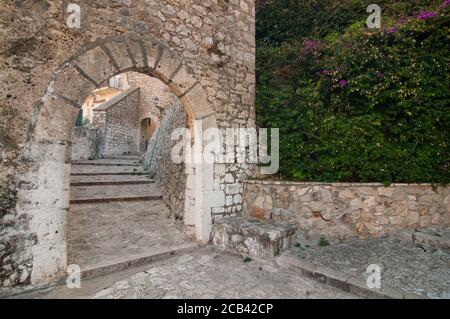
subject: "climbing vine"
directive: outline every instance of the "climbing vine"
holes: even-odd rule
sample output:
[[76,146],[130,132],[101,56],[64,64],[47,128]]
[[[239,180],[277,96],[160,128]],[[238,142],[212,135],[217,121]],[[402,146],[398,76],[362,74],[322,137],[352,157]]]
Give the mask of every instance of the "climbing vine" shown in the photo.
[[378,1],[383,11],[382,29],[368,29],[365,24],[368,15],[365,10],[370,1],[259,1],[257,13],[257,121],[261,127],[280,127],[280,176],[292,180],[359,182],[426,182],[446,184],[450,182],[450,123],[449,84],[449,17],[450,1]]

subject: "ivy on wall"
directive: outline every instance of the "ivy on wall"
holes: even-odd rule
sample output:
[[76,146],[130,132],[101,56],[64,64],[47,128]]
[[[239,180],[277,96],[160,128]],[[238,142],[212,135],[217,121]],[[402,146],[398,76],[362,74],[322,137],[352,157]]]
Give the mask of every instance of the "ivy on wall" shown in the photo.
[[316,1],[268,0],[257,3],[257,122],[260,127],[280,127],[280,178],[302,181],[381,182],[388,184],[392,182],[426,182],[446,184],[450,182],[450,167],[449,40],[449,17],[450,1],[379,1],[383,17],[381,29],[368,29],[365,24],[367,18],[366,7],[372,1]]

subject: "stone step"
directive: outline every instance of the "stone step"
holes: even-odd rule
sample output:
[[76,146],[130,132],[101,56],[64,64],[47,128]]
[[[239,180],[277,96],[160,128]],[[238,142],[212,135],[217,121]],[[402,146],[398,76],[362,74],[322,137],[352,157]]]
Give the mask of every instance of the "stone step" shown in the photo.
[[147,176],[143,175],[90,175],[76,175],[71,177],[70,186],[81,186],[120,185],[127,185],[150,184],[155,183],[155,180],[151,179]]
[[100,176],[98,177],[107,176],[112,176],[116,175],[125,176],[148,176],[148,172],[144,171],[142,172],[95,172],[76,172],[71,174],[72,177],[77,176],[93,176],[91,177]]
[[146,174],[142,166],[107,166],[85,165],[71,165],[71,175],[119,175],[141,175]]
[[129,159],[97,159],[95,160],[84,160],[74,161],[73,160],[72,165],[86,165],[105,166],[139,166],[143,165],[137,160]]
[[104,159],[115,159],[122,160],[120,159],[129,160],[139,160],[140,156],[138,155],[116,155],[118,156],[114,156],[104,157]]
[[445,228],[441,229],[426,229],[415,231],[412,235],[412,240],[416,245],[429,247],[441,249],[450,249],[450,228]]
[[162,200],[162,195],[154,184],[144,184],[142,185],[119,185],[85,186],[75,186],[71,187],[70,204],[76,204],[97,203],[102,202],[125,201]]
[[80,265],[81,271],[81,278],[85,279],[97,277],[125,270],[134,267],[145,265],[150,265],[153,263],[163,261],[170,258],[190,253],[198,248],[198,244],[192,242],[171,247],[167,247],[154,250],[142,254],[129,256],[108,261],[103,263]]
[[285,222],[271,222],[237,216],[223,219],[215,222],[214,228],[213,243],[222,249],[230,252],[246,254],[254,257],[265,258],[272,258],[278,255],[290,246],[292,238],[297,230],[297,225]]
[[85,162],[87,163],[77,162],[73,162],[72,165],[79,165],[98,166],[113,166],[117,167],[122,166],[128,166],[132,167],[141,166],[143,165],[139,163],[100,163],[93,163]]

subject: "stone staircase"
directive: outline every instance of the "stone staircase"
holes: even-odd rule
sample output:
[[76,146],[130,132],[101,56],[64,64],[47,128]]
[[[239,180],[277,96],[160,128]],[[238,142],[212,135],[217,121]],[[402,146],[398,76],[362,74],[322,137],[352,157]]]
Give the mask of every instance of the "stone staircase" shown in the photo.
[[240,216],[235,216],[216,221],[214,230],[213,243],[222,249],[233,253],[244,254],[263,259],[272,258],[278,255],[283,251],[290,247],[292,239],[297,229],[295,224],[284,222],[274,222],[248,218]]
[[168,218],[170,212],[163,202],[161,193],[154,180],[148,177],[137,155],[123,155],[114,158],[110,158],[72,162],[70,189],[70,206],[68,218],[68,263],[80,265],[83,278],[95,277],[160,260],[188,252],[197,247],[196,243],[184,241],[184,237],[180,227]]
[[158,200],[162,198],[162,195],[154,184],[154,181],[146,176],[142,165],[139,163],[138,158],[130,157],[126,159],[122,158],[116,159],[102,159],[83,161],[76,161],[72,163],[71,193],[70,202],[72,204],[123,201],[150,200]]

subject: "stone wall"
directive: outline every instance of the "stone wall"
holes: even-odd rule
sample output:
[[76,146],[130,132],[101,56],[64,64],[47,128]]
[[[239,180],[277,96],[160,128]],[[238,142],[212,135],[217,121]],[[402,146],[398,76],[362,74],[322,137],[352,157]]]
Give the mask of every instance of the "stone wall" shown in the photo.
[[388,187],[374,183],[299,183],[283,182],[257,181],[245,181],[244,186],[244,205],[243,212],[245,216],[261,219],[283,220],[296,222],[299,226],[299,234],[307,237],[316,239],[323,236],[331,240],[336,240],[354,237],[364,238],[379,237],[404,229],[422,227],[429,227],[435,225],[450,225],[450,187],[439,187],[435,190],[429,185],[407,184],[394,184]]
[[177,98],[170,90],[168,86],[156,78],[137,72],[127,72],[126,75],[128,84],[132,87],[140,87],[139,106],[139,122],[146,118],[155,118],[159,119],[160,115],[160,112],[158,108],[155,104],[155,98],[158,98],[158,107],[167,108],[173,105],[173,104]]
[[[138,118],[139,88],[131,88],[113,97],[108,101],[98,106],[94,110],[94,115],[96,126],[104,120],[104,128],[100,127],[100,133],[104,136],[100,137],[99,152],[100,156],[108,157],[126,154],[136,154],[138,151],[138,137],[140,124]],[[98,115],[95,113],[104,113],[104,115]]]
[[[68,0],[44,1],[0,1],[0,67],[2,71],[0,85],[0,103],[2,107],[0,121],[0,254],[0,286],[15,286],[42,285],[63,277],[66,272],[66,241],[65,226],[69,200],[71,133],[80,107],[89,94],[112,76],[132,70],[149,74],[156,73],[182,100],[183,105],[188,106],[192,115],[223,127],[238,126],[254,126],[255,44],[255,9],[253,0],[167,0],[99,1],[83,0],[77,1],[81,8],[81,29],[69,29],[66,24]],[[206,217],[197,235],[200,240],[208,240],[209,222]],[[246,174],[246,169],[240,167],[231,174],[237,184],[237,174]],[[211,208],[204,208],[201,218],[211,214]],[[216,171],[216,178],[222,178],[221,169]],[[158,49],[153,46],[156,40]]]
[[184,217],[186,179],[185,163],[178,164],[174,163],[171,157],[172,149],[176,142],[171,140],[171,134],[175,128],[186,128],[186,115],[180,102],[177,100],[172,105],[166,109],[164,116],[155,132],[150,140],[148,148],[144,158],[144,167],[149,170],[156,180],[161,189],[165,203],[170,209],[171,214],[176,219],[181,221]]
[[98,130],[86,127],[75,127],[73,132],[72,139],[72,155],[71,157],[72,161],[77,160],[84,160],[93,159],[97,157],[98,147]]

